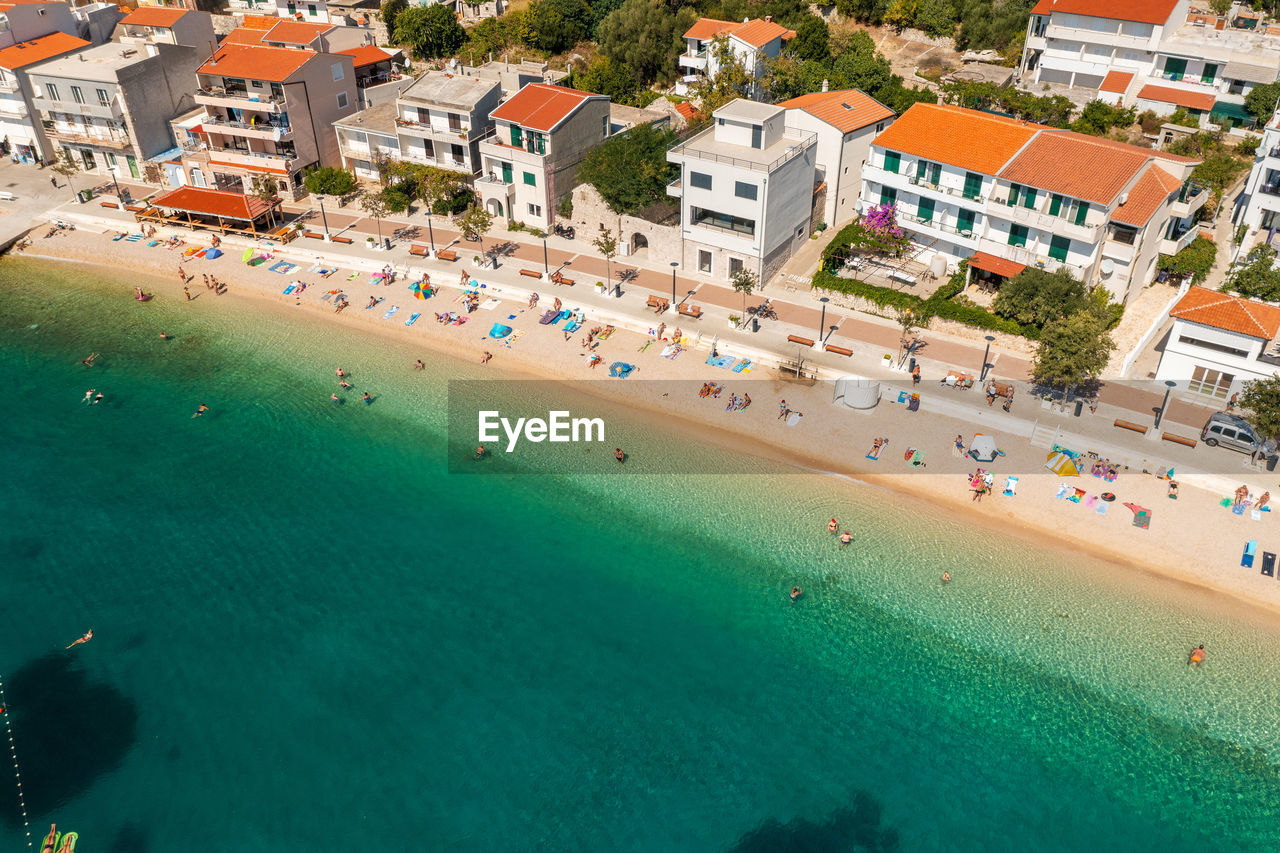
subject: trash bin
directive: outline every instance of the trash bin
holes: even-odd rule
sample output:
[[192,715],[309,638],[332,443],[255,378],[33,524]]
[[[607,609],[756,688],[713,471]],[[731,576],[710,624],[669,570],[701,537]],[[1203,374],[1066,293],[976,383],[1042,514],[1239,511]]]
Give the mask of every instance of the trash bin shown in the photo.
[[916,364],[916,360],[914,356],[909,359],[909,364],[908,368],[909,372],[914,371]]
[[752,319],[752,333],[755,333],[759,331],[759,323],[758,318],[753,316]]
[[84,190],[78,191],[77,195],[78,201],[82,204],[86,203],[92,199],[93,195],[91,190],[86,189]]
[[1074,411],[1073,413],[1075,417],[1081,417],[1084,406],[1084,399],[1076,399],[1074,407]]
[[1277,465],[1277,461],[1280,460],[1280,456],[1273,455],[1266,458],[1266,470],[1269,472],[1275,472]]
[[384,250],[391,250],[391,243],[390,238],[384,238]]

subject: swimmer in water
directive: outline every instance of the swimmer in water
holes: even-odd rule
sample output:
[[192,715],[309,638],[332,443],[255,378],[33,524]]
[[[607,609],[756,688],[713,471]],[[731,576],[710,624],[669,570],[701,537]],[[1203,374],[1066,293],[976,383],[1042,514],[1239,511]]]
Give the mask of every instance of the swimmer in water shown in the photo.
[[95,395],[91,405],[95,405],[100,403],[104,398],[105,395],[101,392],[95,393]]
[[341,388],[347,389],[351,389],[353,387],[351,383],[346,382],[345,380],[341,380],[339,384]]
[[842,546],[848,546],[851,542],[851,535],[850,531],[846,530],[839,537]]
[[951,575],[950,575],[949,571],[944,571],[942,575],[942,581],[945,583],[949,583],[951,579]]
[[208,406],[202,403],[198,408],[194,414],[193,412],[192,418],[200,417],[209,410]]
[[802,589],[797,586],[793,586],[790,595],[791,600],[794,601],[802,595]]
[[348,374],[340,367],[336,369],[335,374],[337,377],[342,378]]
[[477,446],[475,453],[475,459],[480,459],[487,455],[487,449],[482,445]]
[[372,404],[373,400],[372,396],[366,391],[360,399],[367,404]]
[[335,394],[331,394],[331,401],[335,403],[339,403],[340,402],[340,398]]
[[163,340],[169,340],[172,336],[162,331],[159,336]]
[[836,519],[832,518],[829,522],[827,526],[828,532],[832,535],[836,535],[838,531],[838,524]]
[[85,393],[83,402],[86,404],[92,404],[93,395],[95,394],[95,389],[88,389]]
[[1192,665],[1197,665],[1203,662],[1205,658],[1205,652],[1204,645],[1202,644],[1195,649],[1191,653],[1189,664]]
[[614,455],[616,460],[620,463],[624,463],[626,460],[626,455],[621,448],[615,448]]
[[91,628],[87,633],[66,647],[68,650],[73,647],[80,644],[86,643],[93,638],[93,632]]

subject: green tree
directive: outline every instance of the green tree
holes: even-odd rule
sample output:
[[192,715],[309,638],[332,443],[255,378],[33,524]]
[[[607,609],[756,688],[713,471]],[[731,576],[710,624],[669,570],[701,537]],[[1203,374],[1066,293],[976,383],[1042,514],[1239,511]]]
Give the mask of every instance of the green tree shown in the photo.
[[883,0],[837,0],[836,7],[839,14],[851,18],[860,23],[877,26],[883,23],[885,6]]
[[1086,289],[1083,283],[1073,277],[1068,271],[1061,269],[1051,273],[1035,267],[1029,267],[1004,281],[992,305],[993,312],[1023,324],[1042,327],[1086,307]]
[[1189,277],[1193,284],[1198,284],[1205,280],[1216,259],[1217,247],[1214,242],[1198,235],[1192,242],[1174,255],[1159,255],[1158,268],[1175,276]]
[[729,46],[726,38],[718,35],[707,50],[714,52],[719,67],[713,78],[704,78],[694,85],[693,92],[699,101],[701,112],[708,116],[716,109],[738,98],[749,98],[756,82]]
[[588,153],[579,165],[578,179],[594,186],[615,213],[636,213],[654,203],[666,200],[666,186],[678,173],[678,167],[666,161],[666,151],[676,136],[673,132],[646,124],[637,126],[625,134],[614,136]]
[[1049,387],[1066,389],[1066,398],[1082,383],[1097,376],[1105,367],[1116,346],[1107,330],[1108,318],[1100,316],[1098,311],[1085,308],[1049,323],[1042,331],[1033,366],[1033,375],[1036,381]]
[[[389,213],[400,213],[408,210],[411,204],[412,200],[411,196],[402,189],[397,187],[386,187],[380,193]],[[409,187],[413,187],[410,183]]]
[[1230,270],[1222,290],[1237,292],[1246,297],[1269,301],[1280,300],[1280,271],[1275,266],[1275,253],[1269,246],[1259,245],[1252,249],[1246,257],[1245,262]]
[[1215,15],[1224,16],[1229,12],[1233,4],[1233,0],[1209,0],[1209,6]]
[[601,224],[598,236],[593,240],[593,244],[606,260],[607,268],[606,280],[612,285],[611,261],[618,253],[618,239]]
[[491,53],[497,56],[522,43],[521,34],[525,27],[526,13],[524,9],[519,9],[497,17],[485,18],[466,31],[467,39],[466,50],[477,58],[486,56]]
[[758,279],[756,274],[744,268],[740,268],[731,275],[731,284],[734,290],[741,293],[743,297],[743,312],[740,324],[746,321],[746,297],[755,290],[758,284]]
[[815,15],[807,15],[796,28],[796,35],[787,45],[787,50],[801,61],[809,60],[819,62],[825,62],[830,59],[829,46],[829,31],[827,23],[821,18]]
[[395,32],[395,26],[398,15],[408,8],[408,4],[407,0],[383,0],[380,9],[382,19],[389,34]]
[[1217,196],[1221,195],[1241,173],[1249,168],[1249,163],[1229,150],[1219,149],[1207,155],[1193,170],[1192,179],[1212,189]]
[[1245,382],[1240,393],[1238,404],[1244,412],[1244,417],[1264,440],[1280,436],[1280,377],[1274,376]]
[[1098,100],[1094,100],[1086,104],[1080,115],[1071,125],[1072,130],[1091,135],[1102,136],[1106,134],[1114,127],[1128,127],[1136,121],[1136,107],[1125,108],[1111,105]]
[[357,189],[358,184],[354,176],[348,171],[333,167],[322,167],[307,174],[304,180],[304,187],[310,194],[325,195],[344,195],[353,192]]
[[76,192],[72,183],[71,179],[81,171],[81,166],[69,148],[63,147],[60,154],[51,167],[54,172],[67,180],[68,188],[72,190],[74,198]]
[[478,205],[472,205],[458,219],[458,225],[462,228],[464,235],[474,235],[480,244],[482,254],[484,254],[484,237],[492,227],[493,219],[491,214]]
[[1240,139],[1235,148],[1235,152],[1240,155],[1247,157],[1253,157],[1256,153],[1262,141],[1258,135],[1249,134]]
[[914,22],[918,4],[918,0],[889,0],[884,16],[884,23],[899,30],[912,26]]
[[960,50],[976,50],[993,49],[998,51],[1009,60],[1015,61],[1020,56],[1022,43],[1027,27],[1032,0],[956,0],[956,10],[960,25],[956,35],[956,47]]
[[628,71],[636,83],[646,86],[655,82],[668,82],[676,76],[675,54],[671,48],[679,36],[676,31],[676,15],[660,0],[626,0],[620,8],[610,13],[600,24],[597,34],[600,52],[622,70]]
[[437,4],[427,6],[413,6],[399,13],[396,18],[396,28],[392,37],[398,44],[409,44],[415,58],[423,60],[453,55],[461,48],[466,39],[466,34],[449,7]]
[[282,185],[276,178],[268,175],[260,175],[252,178],[251,183],[251,194],[258,198],[268,202],[276,200]]
[[956,20],[953,8],[948,0],[919,0],[913,22],[913,26],[934,37],[950,36],[955,32]]
[[382,192],[365,192],[360,199],[360,206],[368,215],[375,219],[380,245],[383,241],[380,224],[390,211]]
[[607,95],[613,102],[637,105],[639,88],[631,70],[619,63],[605,56],[597,56],[584,71],[574,73],[571,85],[575,88],[594,93]]
[[1245,109],[1257,119],[1259,125],[1263,125],[1270,120],[1275,110],[1277,101],[1280,97],[1280,81],[1256,86],[1245,96]]
[[894,319],[900,331],[900,351],[899,364],[903,362],[916,345],[915,332],[927,327],[929,318],[927,312],[923,306],[897,306],[894,310]]
[[583,0],[536,0],[528,7],[528,42],[532,47],[552,53],[562,52],[587,39],[591,35],[593,22],[591,7]]

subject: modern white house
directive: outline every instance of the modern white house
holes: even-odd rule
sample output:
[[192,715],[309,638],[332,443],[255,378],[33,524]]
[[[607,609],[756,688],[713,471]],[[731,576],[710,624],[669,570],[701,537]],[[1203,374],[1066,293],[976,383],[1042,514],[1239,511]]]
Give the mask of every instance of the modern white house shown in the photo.
[[1037,92],[1046,84],[1062,86],[1102,100],[1167,115],[1182,107],[1206,122],[1228,127],[1251,123],[1252,117],[1243,109],[1244,97],[1256,85],[1273,82],[1280,76],[1280,35],[1275,28],[1260,26],[1256,15],[1241,15],[1238,8],[1225,18],[1190,10],[1188,0],[1139,0],[1133,3],[1110,0],[1040,0],[1032,9],[1019,68],[1019,86]]
[[786,125],[817,134],[816,160],[819,184],[815,205],[822,222],[837,227],[856,216],[861,191],[862,169],[868,159],[872,140],[894,120],[896,114],[878,101],[855,89],[810,93],[779,103],[787,111]]
[[1255,154],[1255,160],[1233,216],[1235,224],[1244,226],[1245,230],[1237,251],[1237,257],[1244,257],[1252,248],[1260,243],[1272,243],[1275,231],[1280,230],[1280,113],[1267,124]]
[[402,92],[397,102],[398,110],[396,120],[402,159],[457,171],[470,175],[479,173],[481,164],[479,145],[494,127],[493,113],[502,98],[499,82],[432,71],[422,75]]
[[[795,37],[795,32],[773,22],[770,16],[763,19],[744,19],[741,23],[701,17],[684,35],[686,50],[676,58],[682,74],[675,87],[677,95],[685,95],[702,80],[714,79],[720,67],[720,58],[715,47],[718,40],[738,61],[747,73],[758,80],[764,75],[766,60],[777,57],[785,41]],[[752,95],[758,98],[759,90]]]
[[963,258],[971,267],[1003,278],[1031,265],[1051,270],[1064,268],[1088,285],[1103,284],[1120,302],[1127,302],[1155,276],[1158,255],[1176,253],[1195,238],[1194,222],[1209,193],[1189,180],[1198,160],[950,105],[915,104],[874,140],[863,174],[861,213],[875,205],[894,204],[900,225],[911,235],[922,263],[941,257],[951,269]]
[[48,160],[56,153],[48,138],[38,112],[32,102],[39,93],[34,91],[28,76],[30,69],[47,60],[60,56],[65,56],[90,47],[90,42],[62,32],[53,33],[0,49],[0,137],[8,142],[11,152],[24,163],[32,163],[39,159]]
[[208,12],[194,11],[182,7],[168,8],[153,6],[145,6],[135,9],[118,22],[114,36],[118,42],[139,45],[163,43],[192,46],[206,52],[212,51],[218,40],[213,27],[212,16]]
[[683,268],[722,281],[743,268],[756,274],[761,284],[768,282],[808,237],[816,182],[817,133],[786,126],[787,110],[780,106],[738,99],[712,112],[712,126],[670,148],[666,159],[680,167],[680,176],[668,186],[667,193],[680,199]]
[[1185,384],[1188,392],[1221,401],[1240,390],[1244,382],[1280,375],[1280,307],[1200,287],[1191,287],[1171,311],[1173,325],[1166,341],[1156,375],[1156,380],[1171,380]]

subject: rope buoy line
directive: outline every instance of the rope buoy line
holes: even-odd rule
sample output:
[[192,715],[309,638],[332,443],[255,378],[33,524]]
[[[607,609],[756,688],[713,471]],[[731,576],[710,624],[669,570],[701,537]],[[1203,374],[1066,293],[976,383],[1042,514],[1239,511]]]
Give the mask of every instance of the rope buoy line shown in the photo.
[[15,744],[9,715],[7,711],[7,704],[4,697],[3,682],[0,678],[0,708],[6,709],[0,715],[3,720],[7,736],[12,759],[17,790],[17,796],[24,824],[24,830],[27,838],[28,848],[34,848],[29,826],[29,819],[25,801]]

